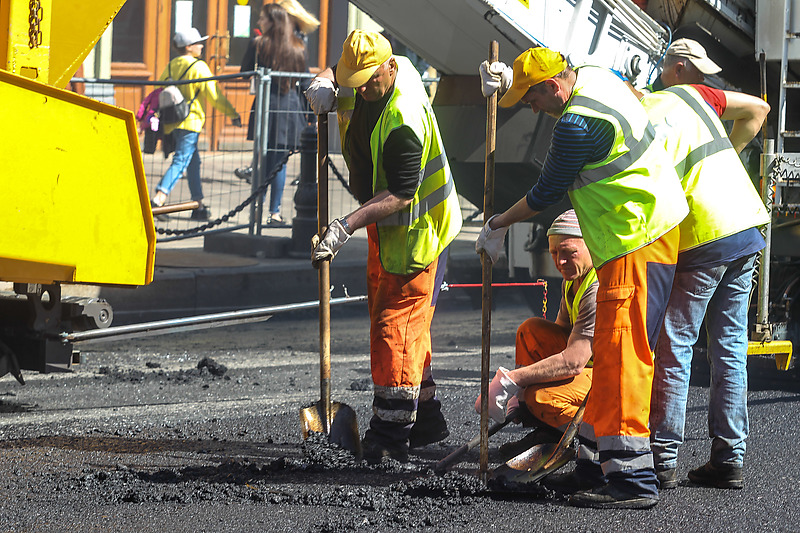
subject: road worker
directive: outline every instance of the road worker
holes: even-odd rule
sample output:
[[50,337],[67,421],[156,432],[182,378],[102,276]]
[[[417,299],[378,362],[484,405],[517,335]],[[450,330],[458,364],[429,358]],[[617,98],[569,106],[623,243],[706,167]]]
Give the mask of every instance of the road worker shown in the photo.
[[658,78],[647,87],[647,92],[658,91],[671,86],[681,84],[698,84],[703,83],[705,76],[719,73],[722,69],[709,58],[704,47],[697,41],[686,38],[681,38],[673,42],[669,47],[665,55],[663,69]]
[[[314,113],[321,114],[337,109],[343,150],[350,174],[350,186],[361,205],[356,211],[333,221],[312,252],[313,263],[332,259],[357,228],[368,228],[368,293],[371,324],[370,341],[371,370],[374,386],[373,415],[362,442],[365,459],[374,463],[386,457],[406,461],[409,449],[444,440],[449,434],[431,372],[431,347],[430,326],[446,262],[448,246],[460,230],[462,220],[456,192],[436,120],[419,74],[407,58],[393,55],[390,43],[380,34],[355,29],[344,42],[342,56],[335,67],[326,69],[313,80],[306,94]],[[345,88],[355,88],[355,96],[345,97]]]
[[[766,244],[758,229],[769,221],[765,207],[738,155],[759,131],[770,107],[761,99],[741,93],[717,90],[703,85],[678,85],[643,96],[642,102],[652,123],[676,165],[691,211],[681,223],[678,263],[663,327],[655,351],[655,370],[651,408],[651,441],[657,475],[664,490],[678,486],[677,467],[678,446],[683,442],[685,417],[693,350],[705,318],[707,353],[711,371],[708,420],[709,436],[713,439],[709,462],[688,472],[690,482],[721,488],[743,488],[742,468],[749,427],[747,408],[747,382],[748,312],[753,273],[758,254]],[[729,137],[720,119],[734,121]]]
[[585,66],[573,70],[560,53],[544,47],[528,49],[515,59],[512,72],[502,64],[482,64],[480,70],[485,95],[511,85],[498,104],[507,108],[521,101],[535,112],[543,111],[556,118],[552,142],[539,179],[527,195],[506,211],[487,220],[477,240],[476,250],[497,258],[509,225],[526,219],[554,204],[568,191],[598,276],[592,391],[589,395],[580,435],[597,444],[598,455],[584,459],[570,475],[576,492],[568,500],[574,506],[604,508],[648,508],[657,504],[659,496],[649,439],[649,415],[653,368],[652,352],[661,327],[677,259],[679,235],[677,227],[689,210],[675,170],[661,143],[654,142],[656,136],[640,102],[615,73],[599,67]]
[[[554,323],[542,318],[531,317],[518,327],[516,339],[516,367],[513,371],[499,367],[489,387],[489,414],[496,422],[501,422],[512,412],[518,413],[517,419],[527,425],[528,420],[538,428],[519,441],[500,446],[500,453],[506,459],[513,457],[537,444],[558,441],[589,391],[592,381],[591,357],[596,305],[597,277],[574,210],[570,209],[557,217],[547,231],[550,252],[556,267],[563,277],[559,310]],[[480,394],[475,405],[476,411],[480,412]]]

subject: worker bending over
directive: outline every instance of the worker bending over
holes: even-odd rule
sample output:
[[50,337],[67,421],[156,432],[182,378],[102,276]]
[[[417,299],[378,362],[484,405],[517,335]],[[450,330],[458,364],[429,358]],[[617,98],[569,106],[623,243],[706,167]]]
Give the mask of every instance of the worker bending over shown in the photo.
[[[538,428],[516,443],[508,443],[500,448],[501,455],[507,458],[513,457],[542,442],[557,442],[589,391],[592,381],[591,359],[596,307],[597,277],[574,210],[570,209],[556,218],[547,232],[550,253],[557,268],[563,277],[559,310],[554,323],[542,318],[529,318],[518,327],[516,342],[516,367],[513,371],[499,367],[489,387],[489,414],[496,422],[501,422],[514,410],[523,423],[532,415]],[[475,405],[476,411],[480,412],[480,394]]]
[[[337,109],[344,156],[350,173],[350,187],[362,206],[350,214],[332,222],[312,253],[312,263],[332,259],[357,228],[367,228],[369,246],[367,272],[371,368],[374,387],[373,416],[362,442],[365,459],[375,463],[386,457],[406,461],[409,449],[443,440],[449,435],[431,372],[431,347],[430,326],[446,262],[448,246],[460,230],[462,221],[457,195],[437,123],[418,71],[407,58],[393,55],[390,43],[380,34],[355,29],[344,42],[342,55],[337,65],[322,72],[313,80],[305,94],[317,115]],[[355,88],[355,96],[338,95],[340,87]]]
[[[712,443],[709,462],[688,472],[689,480],[698,484],[722,488],[743,488],[742,468],[749,427],[747,404],[748,309],[756,259],[765,242],[757,228],[770,221],[765,207],[738,155],[759,131],[770,108],[763,100],[741,93],[717,90],[701,85],[677,85],[643,96],[642,103],[678,170],[691,212],[681,223],[678,263],[663,328],[655,350],[655,370],[650,418],[654,459],[661,488],[674,488],[677,484],[678,447],[683,442],[686,408],[693,350],[705,318],[707,353],[711,376],[709,396],[708,428]],[[734,121],[729,137],[720,119]]]
[[658,485],[649,444],[649,415],[653,368],[652,351],[660,331],[677,260],[679,235],[677,225],[689,211],[679,180],[661,142],[655,142],[655,134],[643,107],[618,76],[603,67],[586,66],[573,70],[560,53],[543,47],[526,50],[514,61],[512,77],[501,64],[481,65],[484,94],[493,92],[511,77],[511,86],[498,104],[507,108],[521,101],[535,112],[543,111],[556,118],[552,142],[538,181],[526,196],[505,212],[488,219],[477,240],[476,250],[497,258],[509,224],[525,220],[560,200],[564,193],[568,192],[597,272],[598,282],[594,345],[593,388],[589,394],[581,434],[588,440],[596,439],[599,455],[577,465],[575,474],[579,491],[572,495],[569,503],[583,507],[612,508],[648,508],[658,503]]

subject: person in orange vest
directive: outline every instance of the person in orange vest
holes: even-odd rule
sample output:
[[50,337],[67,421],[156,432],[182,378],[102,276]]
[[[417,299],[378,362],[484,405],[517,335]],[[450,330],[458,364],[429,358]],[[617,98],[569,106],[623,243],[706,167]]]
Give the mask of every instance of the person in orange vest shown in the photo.
[[[597,277],[574,210],[570,209],[558,216],[547,231],[550,252],[556,267],[563,277],[559,310],[555,322],[535,317],[529,318],[518,327],[516,339],[516,368],[512,370],[499,367],[489,387],[489,414],[498,423],[516,411],[516,420],[526,425],[536,425],[536,429],[519,441],[504,444],[499,451],[507,460],[542,442],[557,442],[582,403],[592,385],[592,346],[596,309]],[[480,394],[474,408],[480,413]]]

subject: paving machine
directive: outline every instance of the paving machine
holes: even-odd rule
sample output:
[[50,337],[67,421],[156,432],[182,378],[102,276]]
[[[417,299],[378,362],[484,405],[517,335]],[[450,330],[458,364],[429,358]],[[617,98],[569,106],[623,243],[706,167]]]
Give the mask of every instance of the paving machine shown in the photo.
[[[723,70],[720,75],[706,76],[706,83],[714,87],[765,95],[772,106],[769,135],[787,139],[799,133],[784,125],[774,126],[776,111],[785,114],[786,89],[798,87],[793,60],[800,57],[800,24],[800,0],[545,0],[405,0],[351,0],[392,34],[437,69],[441,77],[433,103],[459,193],[471,201],[479,212],[483,204],[486,103],[480,92],[476,68],[487,56],[489,41],[499,41],[500,60],[508,64],[525,48],[544,45],[563,52],[574,65],[589,63],[614,69],[641,88],[653,80],[670,42],[684,36],[699,41]],[[794,219],[800,211],[796,190],[800,181],[800,156],[786,154],[780,146],[762,162],[762,144],[757,140],[743,157],[759,190],[764,185],[763,196],[775,222],[764,231],[773,247],[765,251],[756,282],[758,296],[754,298],[750,354],[774,357],[779,370],[790,368],[792,340],[800,343],[800,228]],[[509,208],[534,185],[548,150],[554,119],[542,113],[535,115],[525,106],[498,110],[495,161],[495,212]],[[513,225],[509,232],[507,260],[508,276],[561,280],[548,254],[544,229],[569,206],[567,199],[525,223]],[[781,280],[770,284],[770,271],[778,272]],[[759,54],[769,56],[759,66]],[[778,74],[777,61],[784,65]]]
[[10,372],[23,384],[22,369],[44,372],[67,369],[73,361],[72,344],[59,338],[62,333],[110,326],[114,314],[108,302],[92,297],[62,297],[61,284],[141,286],[153,279],[156,237],[133,113],[63,89],[120,8],[125,0],[8,0],[0,3],[0,66],[0,98],[3,102],[0,165],[3,199],[0,203],[0,279],[4,289],[0,295],[0,376]]

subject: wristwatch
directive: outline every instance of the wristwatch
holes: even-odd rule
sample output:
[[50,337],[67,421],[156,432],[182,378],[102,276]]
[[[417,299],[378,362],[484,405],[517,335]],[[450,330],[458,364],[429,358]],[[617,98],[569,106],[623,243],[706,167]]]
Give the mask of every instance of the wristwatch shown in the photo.
[[348,235],[352,235],[353,231],[349,225],[346,220],[346,217],[340,217],[339,221],[344,229]]

